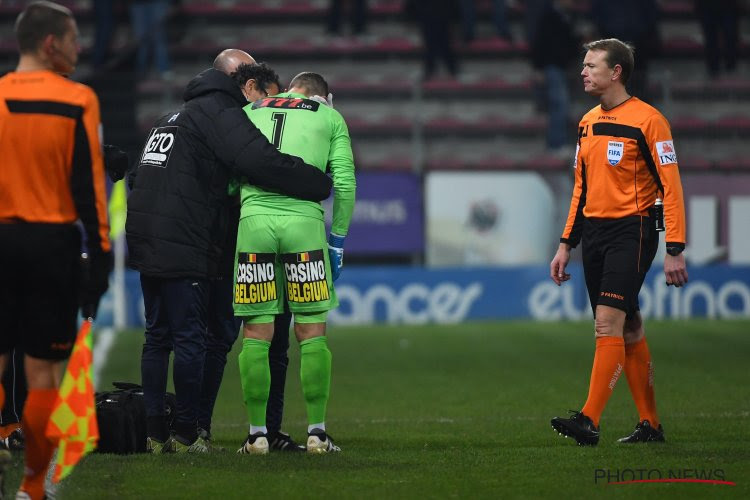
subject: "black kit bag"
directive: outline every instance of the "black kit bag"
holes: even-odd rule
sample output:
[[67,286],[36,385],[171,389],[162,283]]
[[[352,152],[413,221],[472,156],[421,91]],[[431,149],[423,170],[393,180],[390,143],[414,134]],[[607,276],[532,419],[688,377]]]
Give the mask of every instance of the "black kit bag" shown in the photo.
[[[97,419],[100,436],[97,451],[103,453],[128,454],[146,452],[146,413],[142,387],[137,384],[125,382],[112,382],[116,389],[112,391],[97,392],[95,396]],[[167,392],[165,400],[165,409],[170,429],[172,426],[176,404],[176,398],[174,394]]]

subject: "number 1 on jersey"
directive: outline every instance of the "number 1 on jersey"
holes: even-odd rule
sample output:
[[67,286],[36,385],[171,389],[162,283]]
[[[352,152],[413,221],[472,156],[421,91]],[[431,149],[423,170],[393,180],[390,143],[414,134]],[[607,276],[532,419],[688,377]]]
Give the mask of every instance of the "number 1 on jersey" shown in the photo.
[[283,131],[286,113],[278,112],[272,114],[272,119],[274,122],[274,126],[272,140],[272,144],[278,149],[280,149],[281,145]]

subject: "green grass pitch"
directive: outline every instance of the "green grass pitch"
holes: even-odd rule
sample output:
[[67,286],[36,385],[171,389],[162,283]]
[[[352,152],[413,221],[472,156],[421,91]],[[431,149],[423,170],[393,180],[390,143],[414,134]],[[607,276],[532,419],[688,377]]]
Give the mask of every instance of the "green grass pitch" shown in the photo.
[[[750,321],[692,321],[647,322],[647,333],[655,367],[657,402],[668,440],[666,444],[618,445],[616,439],[630,433],[638,418],[623,375],[602,417],[600,445],[583,449],[552,431],[548,419],[581,407],[586,396],[594,344],[591,323],[494,322],[439,326],[334,327],[329,332],[333,361],[333,379],[327,424],[342,454],[314,456],[274,453],[264,457],[235,455],[247,431],[238,375],[236,350],[230,355],[214,418],[214,437],[228,452],[212,455],[120,456],[93,454],[85,458],[61,487],[62,499],[141,498],[560,498],[607,496],[613,498],[750,498]],[[112,380],[140,381],[139,362],[142,331],[118,333],[99,387],[108,387]],[[298,440],[304,440],[306,422],[298,372],[298,348],[293,338],[286,394],[285,430]],[[736,486],[695,483],[664,483],[610,484],[600,475],[609,473],[611,481],[633,479],[640,469],[667,477],[725,479]],[[20,481],[19,455],[6,487],[10,494]]]

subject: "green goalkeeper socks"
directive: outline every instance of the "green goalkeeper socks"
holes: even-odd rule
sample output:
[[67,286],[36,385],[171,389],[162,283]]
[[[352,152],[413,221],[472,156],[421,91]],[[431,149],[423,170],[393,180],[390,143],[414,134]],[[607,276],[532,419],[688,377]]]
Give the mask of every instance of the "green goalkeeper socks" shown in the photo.
[[326,409],[330,391],[331,371],[331,364],[332,356],[327,344],[327,339],[324,335],[305,340],[300,343],[301,355],[301,362],[300,373],[302,388],[306,402],[308,422],[312,424],[325,422]]
[[244,337],[242,350],[239,355],[239,365],[243,394],[250,424],[254,426],[266,426],[266,410],[269,394],[271,377],[268,356],[271,342]]

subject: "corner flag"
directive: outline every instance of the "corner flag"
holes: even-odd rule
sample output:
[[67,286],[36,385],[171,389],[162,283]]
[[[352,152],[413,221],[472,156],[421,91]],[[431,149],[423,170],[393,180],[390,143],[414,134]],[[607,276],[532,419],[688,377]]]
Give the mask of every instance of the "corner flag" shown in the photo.
[[95,449],[99,436],[95,407],[95,400],[92,376],[92,354],[91,321],[85,320],[80,329],[69,361],[58,394],[46,431],[47,438],[60,438],[53,481],[58,482],[69,474],[77,462],[89,452]]

